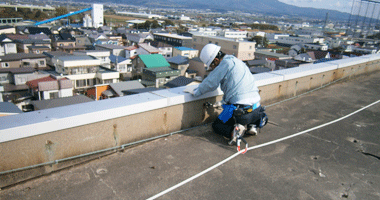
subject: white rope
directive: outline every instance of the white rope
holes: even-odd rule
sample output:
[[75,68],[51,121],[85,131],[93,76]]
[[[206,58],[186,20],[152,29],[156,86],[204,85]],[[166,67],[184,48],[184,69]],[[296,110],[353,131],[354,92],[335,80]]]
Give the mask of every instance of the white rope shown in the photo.
[[[362,108],[347,115],[337,119],[321,125],[314,127],[298,133],[272,141],[262,144],[251,147],[248,148],[248,151],[266,146],[280,142],[309,132],[329,125],[338,122],[351,116],[368,108],[380,102],[380,100],[377,101],[366,106]],[[157,198],[177,188],[182,186],[191,181],[207,173],[212,170],[229,161],[237,156],[243,152],[244,150],[241,151],[234,154],[222,161],[203,171],[167,189],[147,199],[148,200],[156,199]]]

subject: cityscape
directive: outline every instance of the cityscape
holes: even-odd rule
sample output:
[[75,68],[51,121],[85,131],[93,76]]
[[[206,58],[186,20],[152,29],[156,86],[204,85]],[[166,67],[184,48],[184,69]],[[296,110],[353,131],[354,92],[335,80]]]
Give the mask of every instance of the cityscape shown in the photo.
[[[218,113],[196,108],[208,101],[220,100],[222,94],[219,89],[197,98],[183,92],[184,88],[194,87],[206,79],[210,71],[200,58],[201,51],[205,45],[212,43],[221,47],[221,51],[244,62],[257,81],[263,102],[267,104],[277,102],[328,85],[329,99],[335,92],[343,102],[346,97],[336,91],[330,84],[353,77],[374,74],[379,70],[380,36],[380,1],[351,0],[345,6],[339,1],[332,1],[336,8],[330,10],[325,6],[316,6],[294,1],[270,1],[260,4],[255,1],[255,9],[247,7],[249,1],[237,1],[227,9],[228,2],[220,1],[221,7],[213,8],[212,3],[173,1],[147,1],[133,3],[112,1],[98,2],[86,1],[20,0],[0,2],[0,117],[1,121],[0,136],[0,149],[3,155],[0,164],[0,199],[2,192],[33,180],[69,169],[74,166],[85,166],[103,158],[127,151],[130,144],[137,149],[145,147],[144,143],[154,140],[151,149],[162,148],[156,139],[164,143],[172,140],[160,138],[190,129],[196,128],[208,134],[208,129],[202,127],[214,120]],[[141,196],[121,196],[112,188],[113,197],[99,195],[99,199],[117,199],[146,198],[160,191],[151,191]],[[88,199],[97,197],[50,196],[43,196],[55,199]],[[160,169],[151,157],[145,170],[150,171]],[[4,194],[5,199],[17,199],[25,195],[17,192]],[[106,168],[99,167],[93,176],[97,179],[108,172]],[[300,125],[290,120],[296,131],[309,128],[307,122]],[[347,190],[338,194],[339,198],[352,197],[354,192]],[[316,168],[308,171],[323,178],[325,172]],[[323,114],[321,118],[341,117],[340,110],[333,114]],[[372,95],[369,99],[376,99],[375,85],[367,88]],[[364,147],[358,151],[367,156],[377,157],[376,153],[368,153]],[[371,117],[365,116],[371,121],[378,119],[378,108]],[[297,108],[311,100],[296,100]],[[283,127],[270,120],[273,124],[271,130]],[[162,191],[173,184],[172,179],[169,184],[157,189]],[[380,187],[378,180],[371,183],[374,189]],[[372,191],[369,199],[380,196]],[[15,153],[11,148],[16,145],[20,150]],[[213,143],[218,143],[216,139],[205,136]],[[202,199],[208,197],[198,194],[193,196]],[[308,193],[315,198],[327,197]],[[268,110],[279,116],[279,110]],[[357,145],[357,139],[346,139]],[[285,173],[294,173],[290,166]],[[310,125],[316,123],[317,119],[311,119]],[[175,176],[185,179],[179,172]],[[320,157],[312,155],[315,162]],[[182,196],[173,195],[172,200]],[[138,176],[138,171],[129,172]],[[356,124],[359,129],[366,126]],[[284,199],[295,199],[293,195]],[[181,138],[192,134],[184,133]],[[347,88],[339,88],[350,93]],[[374,144],[379,142],[376,136]],[[336,110],[340,105],[329,110]],[[378,80],[373,77],[367,80]],[[39,199],[35,196],[29,199]]]

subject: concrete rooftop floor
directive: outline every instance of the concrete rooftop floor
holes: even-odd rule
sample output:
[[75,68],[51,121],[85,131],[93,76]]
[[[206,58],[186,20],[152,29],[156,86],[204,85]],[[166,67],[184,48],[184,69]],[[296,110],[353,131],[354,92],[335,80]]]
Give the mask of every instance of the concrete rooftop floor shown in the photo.
[[[380,199],[380,103],[340,121],[283,141],[249,151],[244,155],[238,155],[220,166],[177,188],[162,195],[157,199]],[[81,165],[76,166],[4,189],[0,193],[0,200],[16,199],[146,199],[196,175],[235,154],[236,150],[235,146],[228,146],[226,140],[212,132],[209,124],[172,136],[145,143]],[[332,121],[347,115],[380,99],[380,71],[367,76],[361,76],[347,81],[343,81],[303,96],[267,108],[268,119],[280,126],[269,124],[256,136],[246,137],[250,147],[279,139]]]

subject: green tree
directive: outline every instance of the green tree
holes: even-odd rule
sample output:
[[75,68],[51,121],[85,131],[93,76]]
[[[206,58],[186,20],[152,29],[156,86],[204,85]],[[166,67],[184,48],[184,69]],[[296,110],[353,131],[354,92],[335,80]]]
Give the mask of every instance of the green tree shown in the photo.
[[165,19],[164,22],[165,26],[170,26],[168,25],[173,26],[174,26],[174,24],[171,20],[167,19]]
[[266,37],[259,36],[255,36],[251,38],[250,41],[254,41],[256,42],[256,46],[258,46],[267,47],[268,45],[268,41]]
[[55,9],[55,15],[56,17],[67,14],[68,12],[67,8],[65,7],[59,7]]

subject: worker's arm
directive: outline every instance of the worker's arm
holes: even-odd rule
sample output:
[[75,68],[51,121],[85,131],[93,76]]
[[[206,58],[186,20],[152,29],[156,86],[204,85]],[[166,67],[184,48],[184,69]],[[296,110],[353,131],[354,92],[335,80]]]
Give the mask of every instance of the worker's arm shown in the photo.
[[222,61],[209,75],[205,78],[195,91],[194,96],[196,96],[196,97],[206,93],[209,92],[216,90],[225,76],[228,71],[228,62],[224,62]]

